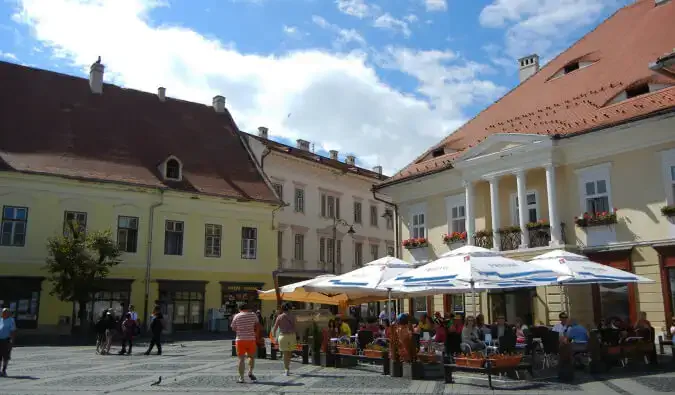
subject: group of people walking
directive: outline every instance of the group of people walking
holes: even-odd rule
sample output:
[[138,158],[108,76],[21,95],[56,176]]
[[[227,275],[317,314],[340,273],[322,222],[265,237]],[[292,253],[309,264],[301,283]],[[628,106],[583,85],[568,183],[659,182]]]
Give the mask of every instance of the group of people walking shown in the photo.
[[[133,343],[134,338],[141,334],[141,325],[137,313],[132,304],[126,312],[122,304],[122,315],[116,318],[113,309],[104,310],[94,326],[97,338],[96,345],[96,353],[102,355],[109,354],[113,341],[117,336],[121,341],[122,348],[117,355],[132,355]],[[162,351],[161,344],[161,334],[164,328],[163,316],[159,307],[155,307],[151,316],[150,331],[152,336],[149,347],[144,355],[149,355],[155,346],[157,347],[157,354],[161,355]]]

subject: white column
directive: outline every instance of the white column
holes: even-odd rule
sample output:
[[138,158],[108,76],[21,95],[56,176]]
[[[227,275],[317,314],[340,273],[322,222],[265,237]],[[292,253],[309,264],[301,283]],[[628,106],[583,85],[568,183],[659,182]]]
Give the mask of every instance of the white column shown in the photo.
[[500,228],[500,218],[499,201],[498,178],[496,177],[489,180],[490,190],[491,209],[493,240],[493,249],[497,251],[501,250],[500,236],[498,232]]
[[520,170],[516,172],[517,188],[517,192],[519,220],[519,226],[521,230],[521,240],[520,249],[529,248],[529,233],[527,229],[528,211],[526,210],[527,206],[526,177],[525,170]]
[[551,237],[550,244],[552,246],[562,245],[562,241],[561,224],[558,216],[557,207],[557,197],[555,173],[555,168],[551,163],[545,166],[546,175],[547,195]]
[[467,245],[474,245],[475,223],[473,204],[474,196],[474,190],[472,181],[464,181],[465,191],[465,225],[467,236]]

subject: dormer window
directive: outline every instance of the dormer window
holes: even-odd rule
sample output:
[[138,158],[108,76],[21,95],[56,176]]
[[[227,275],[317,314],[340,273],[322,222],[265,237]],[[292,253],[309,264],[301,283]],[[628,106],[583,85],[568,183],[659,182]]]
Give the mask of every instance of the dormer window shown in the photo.
[[444,155],[445,153],[445,151],[443,147],[442,147],[435,149],[432,153],[432,157],[436,158]]
[[626,99],[628,99],[645,94],[650,92],[650,89],[649,84],[645,83],[644,84],[640,84],[627,89],[626,90]]
[[568,74],[580,68],[580,66],[579,62],[574,62],[569,64],[564,67],[564,74]]
[[171,156],[164,162],[163,169],[163,175],[166,180],[177,181],[182,181],[182,164],[178,158]]

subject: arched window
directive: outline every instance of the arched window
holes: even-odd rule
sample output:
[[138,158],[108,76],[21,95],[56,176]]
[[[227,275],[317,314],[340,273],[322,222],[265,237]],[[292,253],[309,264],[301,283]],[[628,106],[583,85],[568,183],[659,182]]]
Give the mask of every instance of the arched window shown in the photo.
[[166,161],[166,168],[165,175],[167,179],[177,180],[181,180],[181,163],[176,159],[172,158]]

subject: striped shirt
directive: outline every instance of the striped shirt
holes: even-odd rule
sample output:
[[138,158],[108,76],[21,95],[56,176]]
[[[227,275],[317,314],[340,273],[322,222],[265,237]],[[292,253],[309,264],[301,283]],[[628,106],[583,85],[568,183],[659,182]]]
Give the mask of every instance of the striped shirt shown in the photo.
[[255,325],[259,323],[259,321],[255,313],[251,312],[240,312],[235,315],[232,321],[231,325],[232,329],[236,332],[236,340],[257,340]]

